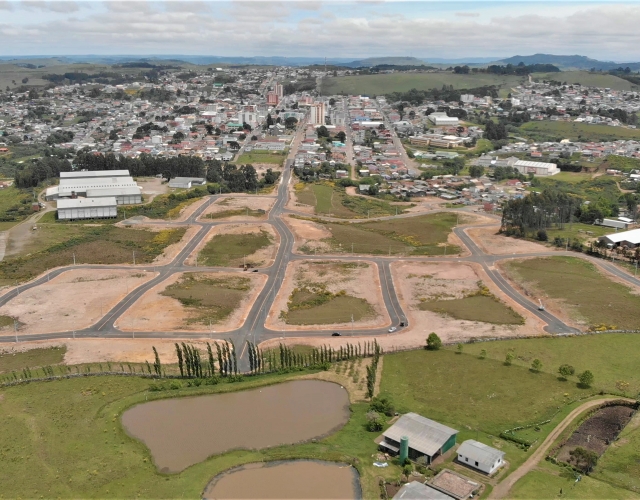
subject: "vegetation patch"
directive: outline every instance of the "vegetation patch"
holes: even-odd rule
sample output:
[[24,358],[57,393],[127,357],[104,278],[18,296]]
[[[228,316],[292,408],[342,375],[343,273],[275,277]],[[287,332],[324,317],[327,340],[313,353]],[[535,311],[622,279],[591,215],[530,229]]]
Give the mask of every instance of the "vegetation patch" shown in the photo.
[[474,321],[504,325],[520,325],[525,323],[524,318],[491,294],[476,294],[458,299],[428,301],[419,303],[419,309],[445,314],[456,319]]
[[13,317],[4,315],[0,315],[0,328],[8,327],[9,326],[13,326],[15,321]]
[[251,264],[251,256],[256,252],[267,247],[273,243],[273,239],[267,231],[262,230],[258,233],[232,234],[217,234],[203,247],[198,256],[200,264],[211,266],[226,267],[241,264],[245,261]]
[[586,322],[591,329],[638,329],[638,319],[637,312],[640,305],[640,296],[633,294],[631,289],[609,279],[597,270],[593,264],[582,259],[570,257],[549,257],[507,262],[505,268],[510,276],[525,288],[533,288],[552,299],[562,301],[563,306],[567,306],[576,320]]
[[8,283],[27,280],[51,268],[70,265],[74,263],[81,264],[119,264],[132,262],[134,251],[136,263],[150,263],[163,252],[166,247],[179,241],[185,234],[186,228],[167,229],[156,232],[147,230],[123,228],[107,225],[98,227],[88,226],[72,226],[69,233],[61,232],[55,234],[61,239],[45,249],[20,257],[6,259],[0,262],[0,279]]
[[279,152],[271,153],[265,153],[252,152],[248,153],[244,153],[238,157],[235,162],[239,165],[250,164],[276,164],[282,166],[283,163],[286,157],[283,153]]
[[33,213],[31,204],[35,199],[32,191],[20,189],[11,186],[0,190],[0,222],[20,222]]
[[237,216],[242,216],[258,218],[263,217],[266,213],[266,211],[261,209],[254,210],[247,207],[238,207],[240,208],[226,210],[224,211],[206,214],[203,218],[213,220],[224,219]]
[[341,323],[360,320],[375,315],[373,308],[365,299],[349,296],[343,289],[336,293],[331,293],[323,283],[311,283],[299,288],[294,289],[287,305],[287,312],[282,311],[281,316],[287,324],[306,325]]
[[620,140],[640,139],[640,130],[605,125],[570,122],[552,121],[542,121],[528,122],[519,127],[519,133],[523,134],[536,141],[559,141],[565,139],[569,139],[576,142],[604,142]]
[[196,273],[185,273],[177,282],[167,287],[161,294],[176,299],[188,310],[196,315],[187,320],[188,324],[197,323],[206,324],[210,322],[216,323],[225,320],[236,310],[251,288],[251,281],[248,277],[233,276],[218,277],[214,278]]
[[443,212],[434,214],[398,219],[353,224],[324,222],[320,220],[315,221],[326,226],[332,233],[332,237],[326,241],[331,245],[334,251],[374,254],[438,255],[444,255],[446,246],[446,254],[456,254],[460,252],[460,248],[455,245],[446,245],[448,236],[458,220],[457,214]]
[[154,198],[150,203],[142,205],[135,205],[126,207],[127,217],[140,216],[145,216],[152,219],[177,218],[184,208],[210,193],[203,187],[198,187],[188,191],[159,195]]
[[[66,351],[66,346],[43,348],[32,349],[22,352],[13,352],[0,353],[0,373],[6,373],[23,370],[26,367],[35,368],[60,364],[63,362]],[[12,318],[11,324],[14,323]]]

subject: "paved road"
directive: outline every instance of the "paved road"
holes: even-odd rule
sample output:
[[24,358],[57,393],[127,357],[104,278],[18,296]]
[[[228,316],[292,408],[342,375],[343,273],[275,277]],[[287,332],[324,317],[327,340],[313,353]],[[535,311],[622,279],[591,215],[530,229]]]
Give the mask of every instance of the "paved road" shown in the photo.
[[[116,327],[117,319],[147,291],[175,273],[189,271],[213,271],[220,270],[242,272],[238,269],[185,266],[185,260],[203,240],[212,226],[225,223],[198,219],[211,203],[218,199],[221,195],[213,195],[185,221],[170,223],[177,226],[194,225],[201,228],[170,263],[165,265],[109,266],[115,269],[145,269],[157,272],[158,276],[132,291],[109,311],[92,327],[74,332],[64,331],[23,336],[22,340],[95,337],[104,338],[196,338],[231,339],[240,354],[239,363],[241,369],[248,369],[248,360],[244,350],[247,340],[258,342],[287,335],[283,332],[269,329],[264,326],[269,311],[282,284],[287,266],[293,260],[309,259],[313,257],[293,253],[294,237],[287,225],[283,221],[280,215],[292,211],[286,209],[291,178],[291,167],[296,150],[304,134],[305,124],[301,123],[298,129],[278,187],[276,201],[268,216],[267,223],[272,224],[280,237],[280,244],[272,266],[258,271],[267,276],[266,284],[253,304],[242,327],[234,331],[205,333],[163,332],[123,332]],[[576,331],[548,312],[538,310],[537,304],[520,294],[496,269],[495,263],[501,260],[530,255],[486,255],[465,232],[463,226],[454,228],[455,233],[469,250],[470,255],[466,257],[411,257],[356,255],[346,254],[320,257],[324,260],[366,260],[374,262],[378,268],[381,291],[392,325],[398,325],[407,318],[398,299],[390,270],[390,264],[397,259],[416,261],[443,262],[473,262],[481,265],[491,280],[508,296],[544,322],[548,333],[571,333]],[[24,291],[40,285],[70,269],[79,268],[104,269],[105,266],[91,265],[67,266],[53,270],[0,296],[0,307]],[[598,259],[590,259],[597,265],[627,282],[640,286],[640,281],[612,264]],[[353,334],[359,336],[384,335],[388,331],[387,327],[372,329],[354,329]],[[332,334],[329,329],[288,332],[295,336],[326,336]],[[22,339],[18,331],[18,337],[0,337],[0,342],[10,342]],[[530,254],[534,256],[561,255],[565,252],[550,252]],[[397,215],[400,218],[419,216],[423,213]],[[374,220],[388,220],[396,217],[388,215]],[[345,336],[351,334],[351,330],[343,332]]]

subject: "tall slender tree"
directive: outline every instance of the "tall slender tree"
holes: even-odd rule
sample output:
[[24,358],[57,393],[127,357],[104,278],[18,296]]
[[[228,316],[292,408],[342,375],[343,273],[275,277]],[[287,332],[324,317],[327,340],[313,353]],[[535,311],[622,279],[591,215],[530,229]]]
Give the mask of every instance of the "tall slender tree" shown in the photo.
[[179,369],[181,377],[184,377],[183,355],[180,345],[177,343],[175,343],[176,351],[177,356],[178,360]]

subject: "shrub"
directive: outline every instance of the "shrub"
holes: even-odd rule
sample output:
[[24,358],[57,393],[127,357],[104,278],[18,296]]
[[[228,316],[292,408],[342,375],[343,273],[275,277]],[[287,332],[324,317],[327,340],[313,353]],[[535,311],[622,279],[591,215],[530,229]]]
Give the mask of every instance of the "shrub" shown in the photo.
[[537,239],[540,241],[548,241],[548,236],[546,230],[542,229],[539,229],[537,233]]
[[581,386],[585,387],[589,387],[593,384],[594,380],[594,376],[592,372],[589,370],[585,371],[579,375],[579,381]]
[[430,333],[426,341],[426,349],[429,350],[439,350],[442,346],[442,342],[438,335],[434,332]]
[[560,374],[562,378],[566,380],[568,376],[571,376],[575,374],[575,369],[572,365],[564,364],[559,367],[558,371]]
[[378,432],[382,430],[383,424],[380,416],[377,412],[373,411],[369,411],[366,415],[367,421],[366,427],[368,431],[373,432]]
[[382,397],[374,397],[371,402],[369,408],[372,411],[376,412],[381,413],[387,416],[393,416],[395,412],[395,409],[392,402],[388,398]]
[[512,363],[515,356],[512,352],[507,352],[505,360],[505,365],[510,366]]
[[541,361],[537,358],[535,358],[532,363],[531,366],[531,370],[535,372],[537,372],[541,371],[542,367],[543,366]]

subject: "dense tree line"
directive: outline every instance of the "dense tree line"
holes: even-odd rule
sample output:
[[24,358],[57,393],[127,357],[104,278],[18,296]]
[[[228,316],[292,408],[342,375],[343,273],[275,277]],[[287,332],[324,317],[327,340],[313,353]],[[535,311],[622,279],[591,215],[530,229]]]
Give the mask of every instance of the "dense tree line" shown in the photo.
[[14,181],[14,185],[18,188],[29,188],[38,186],[43,181],[60,176],[60,172],[66,172],[71,171],[71,165],[69,161],[65,159],[61,159],[54,156],[42,158],[35,162],[27,165],[15,172]]
[[455,90],[452,86],[443,85],[441,89],[418,90],[414,88],[404,92],[394,92],[385,95],[389,102],[407,102],[414,106],[419,105],[426,101],[442,100],[448,102],[459,102],[462,94],[471,94],[481,96],[492,96],[494,99],[498,97],[498,86],[485,86],[468,89]]
[[527,75],[533,73],[543,73],[560,72],[559,68],[551,64],[538,64],[526,65],[522,62],[517,65],[510,64],[504,65],[491,65],[487,67],[485,71],[478,69],[479,73],[485,72],[487,73],[505,75]]
[[64,143],[69,142],[73,140],[74,136],[73,132],[69,131],[55,131],[47,137],[46,142],[48,145],[52,145]]
[[206,167],[205,163],[201,158],[193,156],[179,156],[171,158],[156,157],[146,154],[142,154],[137,158],[129,158],[122,155],[117,156],[111,152],[105,155],[82,151],[77,154],[73,162],[76,169],[85,169],[90,171],[105,170],[117,170],[122,169],[129,170],[132,176],[152,176],[161,175],[168,179],[176,177],[204,177]]

